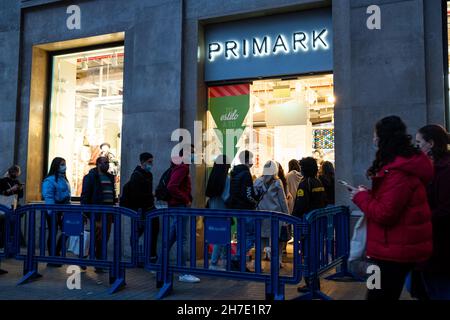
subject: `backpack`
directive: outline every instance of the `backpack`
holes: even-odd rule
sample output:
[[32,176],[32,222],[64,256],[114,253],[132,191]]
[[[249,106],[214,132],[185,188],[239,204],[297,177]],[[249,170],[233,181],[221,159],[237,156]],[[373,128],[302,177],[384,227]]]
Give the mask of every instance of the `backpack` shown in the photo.
[[125,184],[123,187],[122,193],[120,197],[120,203],[119,203],[121,207],[130,208],[131,201],[130,194],[130,181],[126,183]]
[[170,194],[168,189],[167,188],[171,176],[172,168],[171,166],[170,168],[165,171],[162,175],[160,179],[155,191],[155,196],[158,200],[165,201],[167,202],[170,198]]

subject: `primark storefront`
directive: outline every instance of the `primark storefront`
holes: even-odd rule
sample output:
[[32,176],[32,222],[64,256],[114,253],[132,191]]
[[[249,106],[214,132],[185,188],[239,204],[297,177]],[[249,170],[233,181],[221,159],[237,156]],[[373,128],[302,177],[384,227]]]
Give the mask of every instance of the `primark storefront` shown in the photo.
[[[59,155],[66,159],[74,200],[80,195],[82,178],[102,152],[108,151],[114,162],[118,190],[129,177],[143,150],[155,154],[155,175],[157,179],[168,166],[171,152],[176,143],[171,141],[172,131],[181,127],[202,138],[196,149],[202,151],[202,162],[192,167],[195,206],[205,206],[204,188],[209,168],[217,154],[224,153],[232,156],[241,150],[250,149],[256,154],[253,175],[260,176],[265,160],[277,160],[286,170],[289,160],[311,155],[335,163],[337,177],[355,184],[366,183],[364,173],[373,155],[370,149],[374,123],[383,116],[396,114],[404,118],[412,132],[426,123],[448,124],[448,69],[447,2],[439,0],[370,1],[352,0],[327,1],[309,0],[260,0],[238,1],[192,0],[113,0],[17,0],[2,4],[0,11],[0,38],[4,49],[0,54],[1,97],[0,120],[0,171],[17,162],[22,167],[26,188],[26,202],[40,201],[40,184],[52,158]],[[380,9],[380,29],[371,29],[367,22],[371,15],[367,10],[368,5],[378,5]],[[76,12],[67,8],[72,5],[79,7],[79,26],[67,23]],[[337,188],[337,202],[349,205],[346,192]]]

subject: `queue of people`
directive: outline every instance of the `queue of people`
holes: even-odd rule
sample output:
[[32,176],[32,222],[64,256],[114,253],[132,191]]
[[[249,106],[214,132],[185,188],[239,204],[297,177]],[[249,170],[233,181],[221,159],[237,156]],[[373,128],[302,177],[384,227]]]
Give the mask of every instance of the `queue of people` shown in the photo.
[[[360,208],[367,220],[367,244],[366,255],[370,262],[378,266],[381,272],[381,289],[368,290],[367,300],[394,300],[400,297],[407,275],[412,274],[413,288],[412,295],[420,299],[450,299],[450,166],[449,135],[443,127],[436,125],[427,125],[418,131],[414,142],[403,121],[398,116],[388,116],[377,122],[374,129],[373,145],[376,150],[375,158],[366,173],[372,186],[348,187],[350,199]],[[265,163],[262,176],[254,178],[251,173],[254,155],[246,149],[238,155],[239,163],[232,167],[230,160],[223,154],[216,158],[206,186],[207,208],[215,209],[268,210],[301,217],[312,211],[335,203],[335,176],[333,163],[323,161],[319,166],[316,159],[312,157],[289,161],[287,174],[278,162],[270,159]],[[190,165],[185,160],[182,148],[178,157],[174,157],[154,190],[152,169],[154,156],[146,151],[140,155],[139,162],[123,189],[120,205],[144,213],[155,209],[155,199],[166,201],[169,207],[191,207],[193,199],[191,189]],[[80,204],[115,205],[117,200],[114,184],[115,178],[110,172],[108,157],[100,156],[95,165],[84,178]],[[42,196],[46,204],[70,204],[71,189],[66,176],[66,161],[61,158],[54,158],[42,186]],[[18,198],[23,197],[23,185],[18,179],[21,169],[14,165],[0,181],[0,192],[2,203],[14,207]],[[247,254],[255,245],[255,218],[245,218],[245,253],[240,251],[240,245],[231,259],[231,270],[240,270],[240,254]],[[187,217],[180,217],[171,222],[169,240],[169,249],[177,242],[177,219],[181,219],[183,248],[187,249],[189,230]],[[213,244],[210,269],[225,270],[226,251],[224,244]],[[265,259],[271,260],[271,227],[269,221],[263,220],[261,234]],[[157,247],[159,228],[159,220],[155,218],[152,222],[151,261],[159,262]],[[281,224],[279,232],[280,267],[282,267],[282,254],[291,238],[291,233],[287,226]],[[101,260],[102,246],[102,228],[100,216],[95,216],[95,254]],[[56,232],[62,228],[62,212],[49,212],[47,218],[48,230],[52,229],[52,215],[56,216]],[[201,280],[193,275],[184,274],[179,277],[180,281],[195,283]],[[107,239],[111,233],[112,218],[107,219]],[[59,237],[55,250],[56,256],[61,254],[61,240]],[[138,230],[141,237],[145,228],[142,215]],[[182,263],[186,262],[187,254],[182,251]],[[191,155],[196,152],[191,145]],[[88,215],[85,219],[94,219]],[[47,245],[50,252],[50,240]]]

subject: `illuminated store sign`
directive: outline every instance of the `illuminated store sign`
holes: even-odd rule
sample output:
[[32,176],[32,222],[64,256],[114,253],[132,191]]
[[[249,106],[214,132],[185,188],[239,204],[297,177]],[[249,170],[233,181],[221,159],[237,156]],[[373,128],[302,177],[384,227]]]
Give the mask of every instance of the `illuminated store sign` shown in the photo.
[[246,58],[250,56],[257,57],[264,57],[281,53],[288,54],[294,54],[300,52],[307,52],[310,50],[316,50],[320,49],[329,50],[330,46],[327,38],[328,32],[327,28],[319,31],[313,30],[310,34],[305,32],[296,32],[288,36],[281,34],[277,35],[274,39],[268,36],[257,38],[238,40],[231,40],[223,42],[214,42],[208,44],[208,60],[213,61],[219,57],[227,59],[233,59]]
[[206,38],[205,53],[205,77],[206,81],[253,78],[299,74],[314,72],[332,71],[332,22],[330,9],[319,9],[245,20],[207,26],[205,34]]

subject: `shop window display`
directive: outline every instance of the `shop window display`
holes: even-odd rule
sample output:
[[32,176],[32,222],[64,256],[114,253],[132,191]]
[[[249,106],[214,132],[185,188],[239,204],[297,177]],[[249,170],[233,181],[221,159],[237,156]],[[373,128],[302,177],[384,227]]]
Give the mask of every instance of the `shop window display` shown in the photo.
[[[248,149],[255,153],[254,165],[251,172],[257,177],[261,175],[264,164],[267,160],[276,160],[287,170],[289,160],[310,156],[314,156],[319,162],[326,161],[334,162],[334,109],[333,78],[331,74],[323,75],[305,76],[287,80],[276,79],[258,80],[248,84],[221,86],[213,86],[209,88],[208,135],[208,148],[205,153],[208,166],[212,165],[214,157],[225,151],[232,158],[244,149]],[[224,122],[230,119],[222,115],[234,115],[238,123],[234,122],[235,128],[242,128],[243,132],[234,142],[234,148],[224,147],[223,138],[218,136],[218,131],[224,131],[220,128],[231,127]],[[228,92],[228,100],[217,103],[217,92]],[[244,99],[246,85],[248,89],[248,99]],[[236,156],[233,161],[238,161]]]
[[76,197],[81,195],[83,177],[91,168],[95,167],[95,161],[100,156],[107,156],[110,160],[110,173],[117,176],[116,189],[119,185],[122,115],[124,47],[115,47],[106,49],[53,56],[52,87],[49,123],[49,137],[48,164],[56,155],[65,158],[67,162],[67,174],[72,190],[72,196]]

